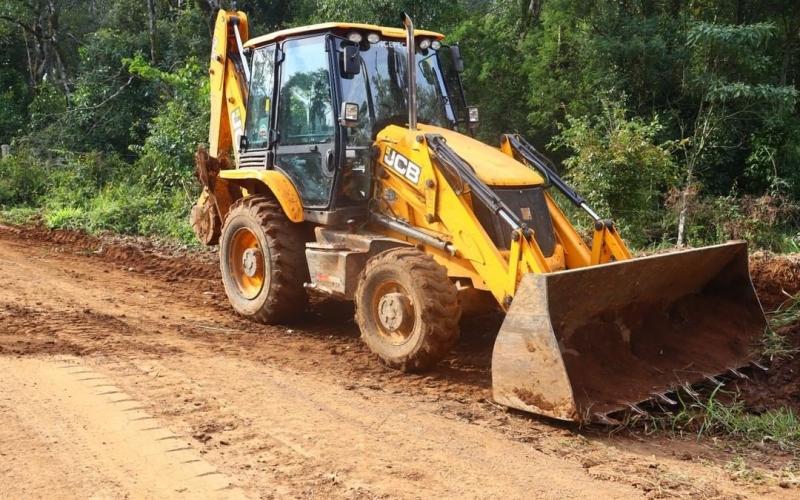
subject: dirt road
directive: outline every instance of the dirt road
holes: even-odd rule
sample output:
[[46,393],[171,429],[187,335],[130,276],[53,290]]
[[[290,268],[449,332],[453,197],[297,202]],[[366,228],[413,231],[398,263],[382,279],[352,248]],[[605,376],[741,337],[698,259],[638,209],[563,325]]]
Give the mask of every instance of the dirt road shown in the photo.
[[[410,376],[383,368],[360,343],[349,305],[317,301],[305,320],[290,327],[264,327],[235,318],[221,289],[214,254],[169,255],[161,248],[0,225],[0,499],[61,498],[179,498],[460,499],[797,498],[798,488],[790,482],[746,480],[729,466],[735,456],[711,443],[654,436],[607,436],[504,410],[490,402],[489,355],[498,319],[489,317],[464,326],[464,341],[436,372]],[[748,469],[770,478],[792,465],[791,458],[765,451],[748,455]]]

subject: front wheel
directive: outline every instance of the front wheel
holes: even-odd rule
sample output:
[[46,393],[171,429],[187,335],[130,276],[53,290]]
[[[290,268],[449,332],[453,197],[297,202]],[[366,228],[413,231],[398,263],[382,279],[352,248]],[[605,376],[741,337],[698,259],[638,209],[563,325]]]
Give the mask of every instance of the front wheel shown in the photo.
[[386,251],[370,259],[361,275],[355,295],[356,319],[366,344],[387,366],[405,371],[417,371],[429,368],[448,355],[459,336],[458,322],[461,314],[456,289],[448,277],[446,269],[434,261],[433,257],[413,248],[399,248]]
[[306,229],[303,225],[291,222],[285,214],[277,200],[259,196],[251,196],[236,201],[231,207],[220,236],[220,266],[224,288],[231,304],[238,314],[262,323],[272,324],[290,321],[305,311],[308,301],[304,286],[308,278],[308,270],[304,250]]

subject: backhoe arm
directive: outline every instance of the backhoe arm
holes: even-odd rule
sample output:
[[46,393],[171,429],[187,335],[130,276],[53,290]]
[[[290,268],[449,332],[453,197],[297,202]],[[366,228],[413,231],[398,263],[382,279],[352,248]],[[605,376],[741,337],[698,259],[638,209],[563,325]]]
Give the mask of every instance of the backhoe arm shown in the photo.
[[209,157],[216,158],[229,154],[232,148],[238,162],[238,149],[234,144],[244,132],[244,124],[246,109],[248,70],[242,45],[248,38],[248,26],[246,14],[239,12],[221,11],[217,15],[212,45],[210,67],[210,89],[211,111],[209,138]]

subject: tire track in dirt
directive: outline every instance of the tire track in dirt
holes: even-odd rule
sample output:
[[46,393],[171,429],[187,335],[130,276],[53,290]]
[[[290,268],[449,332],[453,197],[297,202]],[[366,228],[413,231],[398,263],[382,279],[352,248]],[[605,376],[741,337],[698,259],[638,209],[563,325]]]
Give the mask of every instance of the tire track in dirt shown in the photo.
[[[62,358],[54,361],[0,357],[0,403],[4,417],[3,440],[6,449],[15,449],[0,480],[0,496],[8,498],[94,498],[101,496],[152,499],[185,498],[246,499],[241,490],[232,486],[230,480],[219,473],[180,437],[163,427],[139,407],[139,402],[115,388],[112,382],[74,358]],[[31,468],[55,478],[66,476],[72,481],[46,480],[30,484],[31,475],[24,470]],[[9,427],[9,413],[13,424]]]

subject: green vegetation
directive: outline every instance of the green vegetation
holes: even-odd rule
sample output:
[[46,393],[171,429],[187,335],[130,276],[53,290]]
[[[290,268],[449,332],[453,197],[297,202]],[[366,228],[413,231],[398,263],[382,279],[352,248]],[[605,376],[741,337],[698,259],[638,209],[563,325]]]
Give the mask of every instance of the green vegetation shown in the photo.
[[800,294],[793,296],[787,295],[787,301],[779,308],[768,316],[771,329],[775,329],[800,322]]
[[[399,25],[397,12],[409,11],[418,27],[447,33],[449,42],[460,44],[467,64],[463,78],[470,101],[481,108],[480,138],[494,144],[502,132],[518,131],[547,153],[601,214],[616,219],[633,248],[653,248],[685,243],[696,246],[745,238],[752,246],[782,252],[800,250],[800,119],[797,84],[800,73],[800,4],[792,0],[694,1],[641,0],[587,3],[580,0],[435,0],[422,4],[405,0],[364,0],[263,2],[240,0],[235,7],[249,14],[251,35],[310,23],[334,20]],[[37,210],[49,226],[191,238],[186,216],[196,189],[192,174],[194,150],[205,142],[208,126],[207,62],[216,7],[231,8],[232,1],[195,0],[191,2],[112,0],[105,2],[50,0],[0,0],[0,143],[12,144],[13,156],[0,160],[0,210],[7,220],[17,210]]]
[[760,413],[749,411],[742,402],[736,399],[736,394],[724,391],[718,386],[706,395],[688,395],[682,391],[675,394],[678,400],[678,409],[673,412],[653,415],[643,420],[639,420],[637,425],[642,425],[649,432],[659,432],[664,431],[681,435],[693,435],[699,438],[724,436],[745,446],[755,443],[772,446],[782,450],[800,451],[800,417],[790,408],[781,407]]

